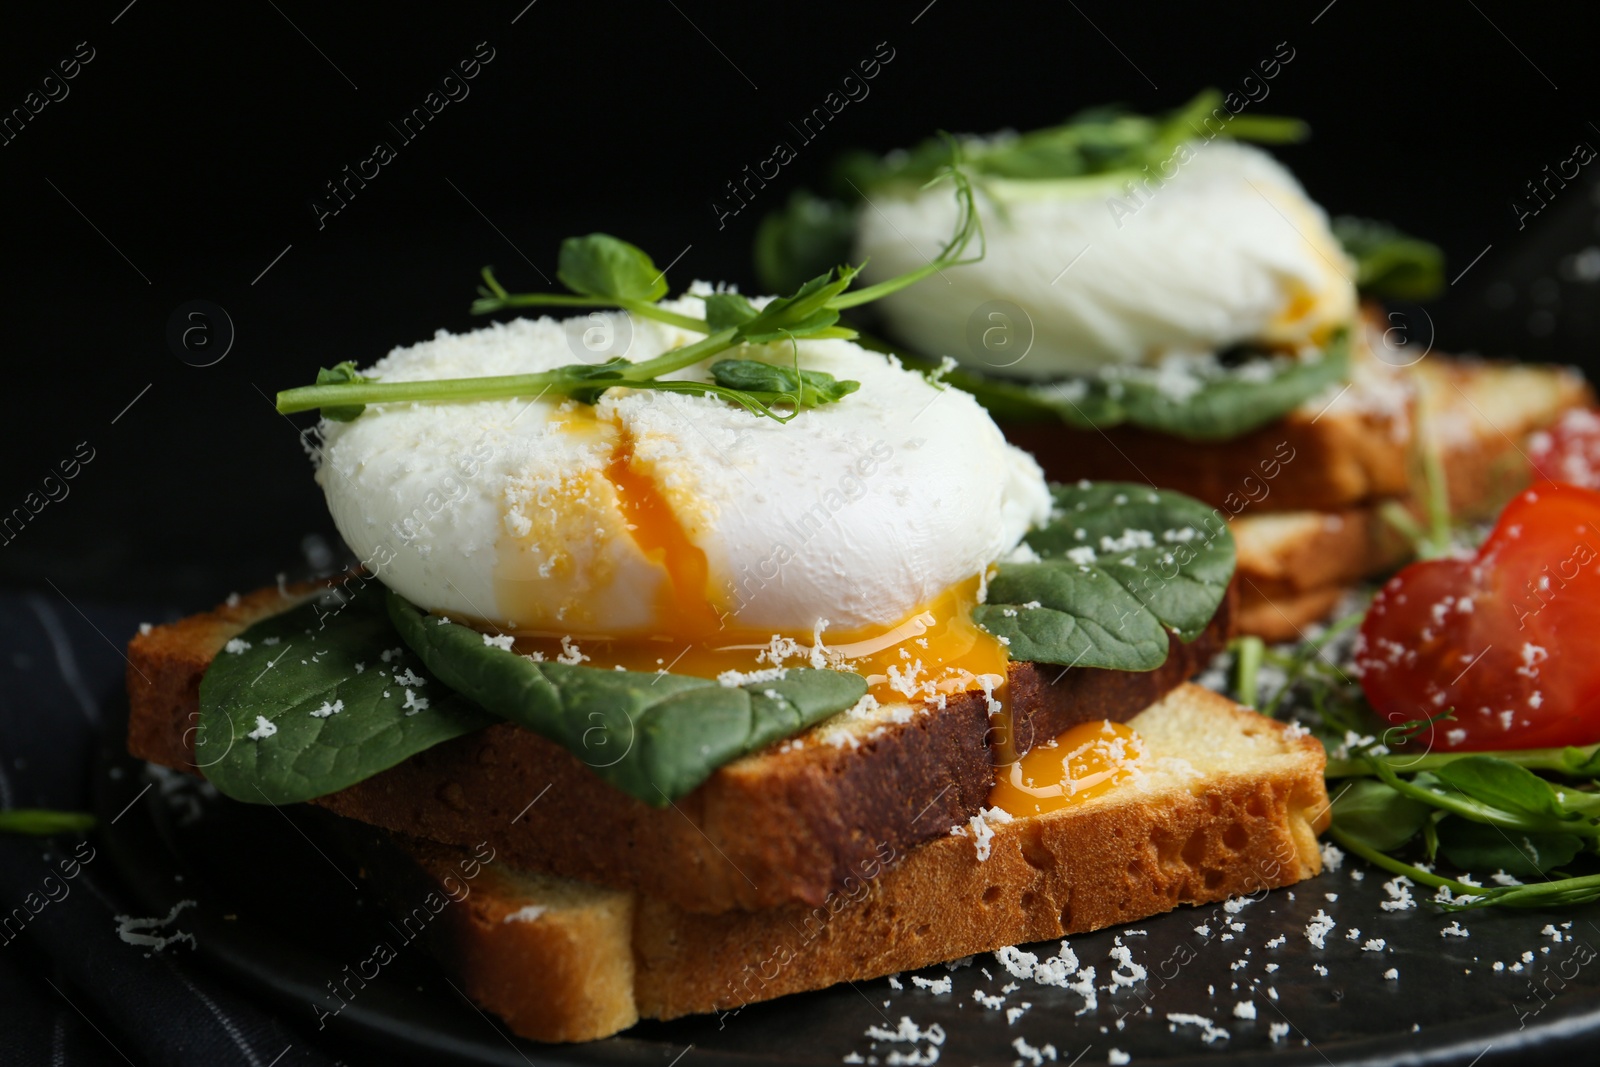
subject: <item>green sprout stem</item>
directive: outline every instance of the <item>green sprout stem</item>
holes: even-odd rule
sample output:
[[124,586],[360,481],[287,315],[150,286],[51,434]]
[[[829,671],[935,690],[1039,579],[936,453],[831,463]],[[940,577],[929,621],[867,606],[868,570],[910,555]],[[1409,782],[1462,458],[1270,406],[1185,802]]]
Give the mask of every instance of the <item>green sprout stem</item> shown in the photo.
[[1461,793],[1452,794],[1426,788],[1401,778],[1385,764],[1372,763],[1372,768],[1376,776],[1398,793],[1469,820],[1509,830],[1538,833],[1564,833],[1585,838],[1592,842],[1600,837],[1600,826],[1585,818],[1558,819],[1526,812],[1514,812],[1490,805]]
[[[1530,770],[1571,774],[1574,763],[1566,748],[1542,748],[1491,752],[1429,753],[1418,756],[1396,755],[1366,755],[1358,758],[1328,759],[1325,776],[1334,779],[1374,775],[1373,764],[1382,765],[1391,772],[1410,773],[1432,770],[1466,757],[1490,755]],[[1600,748],[1600,744],[1577,750],[1585,760]]]
[[562,307],[619,308],[639,316],[705,334],[709,329],[705,320],[671,311],[649,302],[634,300],[586,296],[579,294],[541,293],[510,294],[504,291],[494,278],[491,268],[483,269],[484,280],[497,291],[496,295],[480,297],[470,306],[473,314],[486,314],[505,309],[525,307]]
[[15,808],[0,810],[0,833],[10,833],[30,835],[80,834],[88,832],[96,823],[96,817],[88,813],[42,809]]
[[[738,297],[720,296],[708,300],[705,320],[661,308],[654,300],[667,291],[664,278],[641,250],[603,234],[571,239],[563,245],[562,279],[573,293],[510,294],[485,267],[483,296],[473,304],[474,313],[533,306],[611,307],[707,335],[701,339],[635,364],[621,359],[598,365],[576,364],[531,374],[394,382],[364,378],[350,362],[322,372],[317,384],[283,391],[276,398],[277,411],[286,415],[320,408],[326,418],[342,421],[358,417],[368,404],[429,401],[460,402],[553,394],[592,403],[603,391],[616,386],[718,396],[759,415],[787,423],[804,407],[835,402],[857,386],[813,371],[828,387],[802,386],[798,363],[794,372],[795,391],[735,388],[719,376],[717,383],[662,381],[663,377],[743,345],[803,339],[855,338],[855,332],[838,324],[839,312],[891,294],[946,267],[976,261],[962,257],[976,236],[982,257],[982,232],[970,181],[958,168],[960,152],[951,141],[952,162],[932,183],[949,179],[955,184],[958,208],[955,232],[936,258],[923,267],[853,293],[846,292],[860,269],[842,266],[808,282],[792,296],[779,298],[759,309]],[[787,405],[790,414],[779,414],[773,404]]]
[[1329,835],[1339,846],[1392,873],[1404,875],[1420,883],[1436,887],[1446,887],[1456,894],[1482,895],[1486,890],[1482,887],[1474,887],[1462,882],[1429,872],[1388,855],[1343,832],[1336,824],[1329,829]]
[[1257,708],[1259,699],[1259,674],[1265,650],[1264,640],[1255,636],[1243,636],[1236,640],[1236,685],[1239,703],[1248,707]]

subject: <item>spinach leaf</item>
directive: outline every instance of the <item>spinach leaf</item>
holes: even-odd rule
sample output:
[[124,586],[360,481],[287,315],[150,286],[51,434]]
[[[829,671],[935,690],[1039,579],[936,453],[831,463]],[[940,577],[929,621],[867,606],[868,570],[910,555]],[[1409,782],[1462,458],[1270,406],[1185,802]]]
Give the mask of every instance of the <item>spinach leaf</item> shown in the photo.
[[1443,820],[1438,827],[1440,849],[1450,862],[1463,870],[1478,872],[1502,871],[1520,878],[1537,877],[1572,860],[1583,848],[1583,839],[1571,834],[1526,832],[1504,829],[1452,816]]
[[1380,781],[1361,779],[1352,782],[1340,790],[1332,804],[1333,818],[1344,833],[1362,840],[1371,847],[1385,852],[1395,850],[1411,840],[1430,818],[1432,809],[1429,805],[1403,795]]
[[202,679],[194,762],[222,793],[244,802],[281,804],[312,799],[360,782],[438,743],[489,725],[494,720],[466,699],[446,689],[399,642],[384,607],[385,589],[370,581],[329,590],[319,598],[251,626],[216,656]]
[[1234,569],[1235,551],[1231,535],[1219,513],[1188,497],[1135,484],[1110,482],[1052,487],[1054,506],[1050,522],[1027,535],[1026,544],[1040,557],[1037,562],[1001,563],[989,584],[987,602],[974,609],[973,618],[988,631],[1006,640],[1013,660],[1127,670],[1154,670],[1166,660],[1169,631],[1190,642],[1206,628],[1222,601]]
[[623,301],[654,302],[665,296],[668,288],[664,273],[658,270],[648,255],[636,246],[607,234],[595,233],[588,236],[568,238],[561,243],[558,259],[558,278],[572,291],[582,295]]
[[1407,235],[1385,222],[1348,216],[1334,218],[1332,225],[1334,234],[1357,264],[1357,286],[1362,292],[1391,299],[1421,301],[1436,296],[1444,287],[1443,251],[1431,243]]
[[442,681],[502,717],[563,745],[610,784],[651,805],[662,807],[696,787],[722,765],[853,706],[866,691],[866,681],[858,675],[828,670],[788,669],[781,678],[729,687],[709,679],[666,674],[602,670],[557,662],[539,662],[491,644],[476,630],[425,615],[398,595],[389,594],[388,613],[405,641]]
[[[1309,399],[1349,377],[1348,340],[1342,333],[1331,341],[1319,359],[1302,360],[1264,355],[1234,365],[1208,358],[1160,367],[1108,367],[1095,375],[1045,383],[1021,383],[955,370],[946,375],[946,381],[971,393],[1000,421],[1059,420],[1079,430],[1105,429],[1125,423],[1195,441],[1227,440],[1279,419]],[[905,358],[909,365],[927,362]]]

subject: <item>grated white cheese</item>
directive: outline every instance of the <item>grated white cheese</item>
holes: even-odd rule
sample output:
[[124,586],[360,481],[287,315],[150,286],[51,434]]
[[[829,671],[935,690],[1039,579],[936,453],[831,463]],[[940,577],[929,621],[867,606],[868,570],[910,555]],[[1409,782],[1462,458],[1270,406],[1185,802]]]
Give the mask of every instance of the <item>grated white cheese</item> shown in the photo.
[[148,932],[161,929],[172,924],[182,911],[197,904],[194,899],[184,899],[177,902],[164,917],[141,918],[128,915],[117,915],[112,918],[118,923],[117,935],[123,942],[133,946],[147,947],[154,953],[159,953],[169,945],[186,940],[192,948],[197,948],[197,941],[192,933],[180,931],[164,936]]
[[1338,924],[1320,908],[1317,913],[1304,929],[1305,936],[1312,945],[1319,949],[1325,948],[1325,938]]
[[[747,685],[762,684],[786,679],[788,668],[779,666],[750,672],[741,672],[730,669],[719,674],[716,679],[722,687],[735,688]],[[857,706],[872,698],[866,693]],[[873,698],[869,711],[877,707],[877,701]]]
[[1383,884],[1383,888],[1391,899],[1380,903],[1380,908],[1384,911],[1401,911],[1415,908],[1416,904],[1408,887],[1416,884],[1402,874]]
[[1013,1040],[1012,1045],[1022,1059],[1030,1063],[1035,1067],[1041,1067],[1045,1059],[1057,1061],[1057,1051],[1053,1045],[1048,1043],[1039,1048],[1035,1048],[1028,1044],[1024,1038],[1020,1037]]
[[970,819],[966,826],[957,825],[951,829],[952,836],[964,836],[970,832],[974,840],[977,861],[983,862],[989,858],[992,842],[995,836],[994,826],[1006,825],[1013,821],[1013,817],[1003,809],[996,807],[982,809]]
[[909,1016],[901,1016],[897,1029],[892,1030],[874,1025],[868,1027],[864,1033],[870,1040],[900,1043],[918,1043],[926,1041],[935,1046],[942,1046],[946,1038],[946,1033],[939,1023],[932,1024],[925,1030],[918,1028]]
[[1209,1044],[1229,1038],[1231,1034],[1225,1029],[1217,1026],[1211,1018],[1189,1013],[1168,1013],[1165,1018],[1174,1026],[1169,1026],[1169,1030],[1175,1030],[1177,1026],[1190,1025],[1202,1027],[1202,1040]]
[[[1115,963],[1109,974],[1112,990],[1123,986],[1132,987],[1147,977],[1146,969],[1133,961],[1131,949],[1119,944],[1109,950],[1108,955]],[[1116,939],[1120,942],[1120,937]]]

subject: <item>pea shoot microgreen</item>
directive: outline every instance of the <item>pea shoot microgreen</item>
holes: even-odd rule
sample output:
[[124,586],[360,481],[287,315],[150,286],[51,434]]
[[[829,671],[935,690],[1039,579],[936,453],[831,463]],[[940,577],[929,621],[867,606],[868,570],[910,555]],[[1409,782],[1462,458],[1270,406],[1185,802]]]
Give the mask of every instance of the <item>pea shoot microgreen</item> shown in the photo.
[[[1446,892],[1433,899],[1444,910],[1485,907],[1556,907],[1600,901],[1600,790],[1600,746],[1474,752],[1435,750],[1432,743],[1454,719],[1454,708],[1391,727],[1373,713],[1354,677],[1340,668],[1333,652],[1342,636],[1361,624],[1362,611],[1332,623],[1321,634],[1290,649],[1235,642],[1234,690],[1241,700],[1256,698],[1262,714],[1302,717],[1330,749],[1325,772],[1332,801],[1332,841],[1385,871]],[[1453,878],[1435,869],[1440,858],[1462,873]]]
[[[622,387],[720,397],[756,415],[787,422],[804,409],[835,403],[859,388],[859,383],[799,367],[798,339],[856,338],[856,332],[840,323],[840,312],[889,295],[947,267],[977,261],[982,255],[982,233],[970,181],[961,168],[958,150],[949,142],[950,161],[928,183],[952,183],[959,207],[954,233],[936,257],[922,267],[878,284],[850,291],[861,268],[842,265],[810,279],[793,292],[758,307],[736,293],[718,293],[705,298],[705,318],[697,318],[658,306],[668,291],[665,275],[643,250],[609,235],[596,233],[563,241],[558,262],[558,277],[569,293],[508,293],[488,267],[483,270],[484,287],[471,309],[480,314],[525,307],[611,307],[705,336],[639,363],[616,357],[599,364],[573,364],[538,373],[389,383],[361,375],[350,361],[320,372],[314,385],[279,392],[277,411],[287,414],[320,408],[324,418],[346,422],[359,416],[368,404],[425,401],[458,402],[550,394],[592,404],[607,389]],[[709,364],[710,382],[663,377],[738,348],[788,343],[795,359],[789,367],[733,356]],[[977,252],[967,255],[976,239]]]

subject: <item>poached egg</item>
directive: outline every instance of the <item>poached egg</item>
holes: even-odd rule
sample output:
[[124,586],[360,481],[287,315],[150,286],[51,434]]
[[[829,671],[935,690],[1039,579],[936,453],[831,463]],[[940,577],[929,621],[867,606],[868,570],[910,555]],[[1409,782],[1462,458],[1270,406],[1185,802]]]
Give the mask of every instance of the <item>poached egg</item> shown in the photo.
[[[1323,343],[1333,331],[1351,323],[1357,304],[1354,266],[1331,231],[1327,217],[1286,169],[1259,148],[1222,140],[1181,144],[1160,168],[1069,179],[980,179],[976,182],[987,251],[981,262],[945,269],[938,277],[886,297],[880,304],[896,335],[925,352],[1009,376],[1042,379],[1090,372],[1110,364],[1156,364],[1169,354],[1205,354],[1245,341],[1287,351]],[[860,216],[856,251],[873,283],[925,264],[951,232],[956,207],[945,189],[874,192]]]
[[[849,341],[832,339],[747,348],[717,355],[799,365],[861,382],[859,391],[780,424],[713,397],[614,387],[591,406],[559,397],[372,405],[352,423],[323,422],[317,476],[341,536],[386,585],[419,606],[516,641],[517,650],[600,666],[708,675],[777,668],[793,657],[816,666],[866,662],[869,681],[910,698],[948,690],[940,670],[964,661],[965,681],[1004,673],[1004,651],[967,618],[988,569],[1049,515],[1050,495],[1036,461],[1011,445],[971,395],[939,385]],[[630,337],[626,358],[641,361],[699,339],[692,331],[617,311],[568,319],[522,319],[395,350],[363,373],[389,382],[538,372],[597,358],[584,347],[597,336]],[[684,299],[662,305],[689,315],[704,314],[698,285]],[[708,381],[705,363],[668,377]]]

